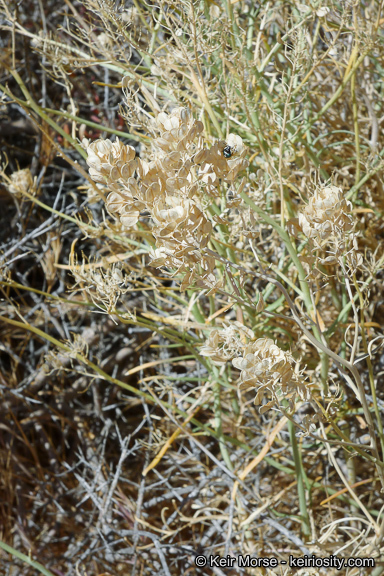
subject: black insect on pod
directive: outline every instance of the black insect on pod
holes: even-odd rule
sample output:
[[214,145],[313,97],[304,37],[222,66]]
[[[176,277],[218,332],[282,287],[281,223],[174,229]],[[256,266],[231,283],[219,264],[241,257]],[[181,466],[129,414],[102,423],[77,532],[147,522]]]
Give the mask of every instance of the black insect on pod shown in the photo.
[[225,158],[231,158],[235,150],[235,148],[228,145],[226,145],[223,150],[223,154]]

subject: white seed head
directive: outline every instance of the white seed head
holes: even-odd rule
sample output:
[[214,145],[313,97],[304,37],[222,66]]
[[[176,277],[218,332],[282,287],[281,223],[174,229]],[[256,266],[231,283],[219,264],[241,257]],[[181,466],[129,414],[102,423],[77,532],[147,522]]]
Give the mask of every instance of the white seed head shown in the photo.
[[10,177],[10,181],[7,187],[9,192],[17,196],[22,196],[23,192],[29,192],[33,186],[34,182],[32,174],[29,168],[26,168],[12,173]]
[[331,185],[317,189],[310,199],[308,204],[299,216],[299,224],[303,232],[307,238],[317,238],[324,241],[334,233],[346,232],[352,229],[353,225],[353,221],[350,212],[352,206],[350,202],[345,199],[342,189],[335,186]]

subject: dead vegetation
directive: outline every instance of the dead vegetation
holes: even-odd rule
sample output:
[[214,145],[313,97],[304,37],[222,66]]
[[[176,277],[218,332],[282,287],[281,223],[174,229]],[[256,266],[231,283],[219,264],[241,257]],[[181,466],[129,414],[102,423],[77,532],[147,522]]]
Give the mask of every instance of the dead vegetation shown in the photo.
[[[381,575],[384,571],[383,297],[383,61],[382,2],[270,2],[236,1],[115,2],[111,0],[28,0],[22,3],[1,1],[0,136],[1,142],[0,315],[0,572],[7,576],[198,575],[290,576]],[[289,556],[373,559],[376,567],[288,568]],[[278,567],[196,566],[196,557],[208,556],[278,558]]]

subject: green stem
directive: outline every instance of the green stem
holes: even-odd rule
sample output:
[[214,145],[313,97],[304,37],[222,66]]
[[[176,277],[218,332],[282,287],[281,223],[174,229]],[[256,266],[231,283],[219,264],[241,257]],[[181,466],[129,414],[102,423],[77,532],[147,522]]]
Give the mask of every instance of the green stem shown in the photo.
[[30,566],[38,571],[45,576],[54,576],[52,572],[51,572],[38,562],[33,560],[30,556],[27,556],[10,546],[1,541],[0,542],[0,548],[7,552],[16,558],[21,560]]
[[356,72],[352,75],[351,81],[352,103],[353,118],[355,135],[356,160],[355,186],[360,180],[360,142],[359,137],[358,114],[358,109],[356,95],[355,87],[356,81]]
[[310,537],[310,526],[304,484],[305,472],[303,468],[301,456],[295,432],[295,424],[289,419],[288,425],[292,450],[296,473],[299,504],[301,519],[302,532],[305,537]]

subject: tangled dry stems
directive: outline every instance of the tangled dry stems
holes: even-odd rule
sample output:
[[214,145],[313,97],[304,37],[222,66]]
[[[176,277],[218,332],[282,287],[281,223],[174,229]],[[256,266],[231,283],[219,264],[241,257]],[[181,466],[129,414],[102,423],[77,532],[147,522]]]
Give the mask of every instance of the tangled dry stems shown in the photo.
[[[3,141],[2,313],[1,378],[2,540],[15,548],[16,556],[0,555],[3,573],[36,573],[16,553],[37,558],[54,574],[195,574],[194,559],[198,553],[287,557],[304,554],[374,557],[378,576],[382,559],[383,402],[382,307],[382,179],[381,8],[377,3],[251,3],[165,2],[117,6],[111,1],[67,2],[62,22],[63,5],[53,2],[49,14],[39,2],[31,2],[31,11],[2,2],[2,133],[10,138]],[[282,568],[261,572],[272,576],[291,573]],[[369,573],[348,567],[347,576]],[[317,575],[325,571],[298,571]]]

